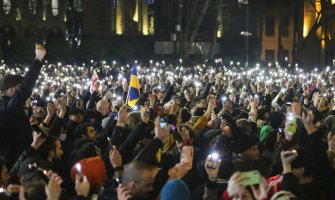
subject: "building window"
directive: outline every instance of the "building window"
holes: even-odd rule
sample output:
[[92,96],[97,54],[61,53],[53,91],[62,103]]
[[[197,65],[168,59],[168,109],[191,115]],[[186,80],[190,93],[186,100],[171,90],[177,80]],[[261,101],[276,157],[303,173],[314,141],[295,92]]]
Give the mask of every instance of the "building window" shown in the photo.
[[289,17],[285,16],[287,17],[282,17],[281,22],[281,35],[284,36],[289,36]]
[[31,13],[31,14],[35,15],[36,13],[36,0],[29,0],[28,4],[28,8]]
[[59,12],[59,9],[58,0],[52,0],[51,4],[52,8],[52,12],[53,16],[57,16]]
[[74,0],[73,2],[73,6],[74,10],[78,12],[82,12],[83,10],[82,5],[82,1],[80,0]]
[[275,18],[273,17],[266,17],[265,20],[265,35],[268,36],[274,36],[275,30]]
[[274,62],[275,58],[275,50],[265,50],[265,61],[268,62]]
[[11,0],[3,0],[3,10],[5,14],[9,14],[11,10]]

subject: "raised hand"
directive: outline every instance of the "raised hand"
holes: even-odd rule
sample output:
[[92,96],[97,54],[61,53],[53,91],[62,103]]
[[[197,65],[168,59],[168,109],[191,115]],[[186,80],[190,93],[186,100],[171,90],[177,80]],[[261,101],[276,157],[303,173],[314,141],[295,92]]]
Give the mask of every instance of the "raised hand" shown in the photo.
[[35,59],[41,62],[46,54],[46,50],[45,49],[42,45],[38,44],[36,44],[35,47],[35,55],[36,55]]
[[117,189],[117,194],[118,198],[116,199],[121,200],[128,200],[132,199],[133,196],[129,190],[124,186],[120,184]]
[[314,115],[312,110],[307,110],[307,112],[303,112],[302,115],[302,120],[304,125],[306,129],[308,134],[311,134],[317,131],[317,130],[314,124],[313,125]]
[[182,127],[180,133],[181,136],[183,140],[190,140],[190,132],[188,128],[184,127]]
[[110,163],[112,164],[113,168],[120,167],[122,166],[122,157],[118,150],[115,146],[112,147],[114,148],[110,150],[109,157]]
[[[90,184],[85,175],[84,174],[82,178],[78,173],[76,176],[76,178],[75,189],[77,193],[78,197],[79,196],[87,197],[89,193],[90,189]],[[82,179],[82,181],[79,180]]]
[[164,129],[161,128],[160,123],[160,117],[158,117],[160,116],[156,117],[154,122],[155,124],[155,130],[154,128],[155,134],[155,138],[157,138],[163,142],[164,142],[167,137],[169,136],[170,130],[171,129],[170,125],[166,126],[168,127]]
[[35,149],[36,150],[44,143],[46,139],[43,135],[43,133],[38,133],[38,134],[34,136],[33,141],[31,145],[31,147]]
[[[205,169],[208,176],[209,180],[215,182],[217,179],[218,174],[221,162],[221,160],[220,159],[213,161],[215,160],[211,160],[211,155],[210,155],[206,158],[205,165]],[[209,162],[216,162],[216,168],[211,167],[209,164],[211,163]]]
[[283,164],[291,164],[293,160],[295,160],[297,158],[298,154],[296,150],[291,150],[289,151],[282,151],[281,154],[281,159]]
[[48,184],[46,188],[47,200],[59,200],[59,199],[61,192],[61,185],[63,181],[61,177],[58,174],[51,171],[48,171],[47,175],[49,179],[49,180]]
[[294,117],[299,118],[301,118],[301,114],[302,108],[300,104],[296,102],[293,102],[292,107],[292,112],[294,116]]
[[141,106],[140,111],[141,118],[143,122],[147,124],[148,123],[150,118],[149,119],[149,114],[147,112],[147,105],[143,105],[145,106]]

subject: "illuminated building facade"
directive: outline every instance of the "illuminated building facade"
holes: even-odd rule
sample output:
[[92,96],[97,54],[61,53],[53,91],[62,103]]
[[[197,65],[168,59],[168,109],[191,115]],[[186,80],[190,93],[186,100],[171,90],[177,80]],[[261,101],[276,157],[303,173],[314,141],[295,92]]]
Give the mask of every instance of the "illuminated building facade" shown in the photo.
[[288,0],[264,0],[262,7],[262,24],[261,30],[262,44],[262,48],[261,59],[267,62],[277,62],[275,61],[289,62],[289,64],[292,60],[292,55],[294,32],[294,15],[296,7],[295,6],[294,1]]
[[[267,62],[277,62],[287,64],[294,62],[299,62],[311,67],[321,65],[333,65],[335,56],[334,42],[332,38],[335,33],[335,21],[334,17],[335,11],[335,0],[330,0],[324,1],[324,10],[321,10],[322,6],[320,0],[263,0],[261,5],[262,7],[261,29],[262,47],[262,52],[261,59]],[[315,24],[317,24],[322,21],[322,23],[316,28]]]
[[91,35],[107,35],[130,36],[153,36],[155,32],[155,18],[154,5],[155,5],[153,0],[96,0],[94,1],[85,1],[85,10],[83,18],[84,20],[84,33]]

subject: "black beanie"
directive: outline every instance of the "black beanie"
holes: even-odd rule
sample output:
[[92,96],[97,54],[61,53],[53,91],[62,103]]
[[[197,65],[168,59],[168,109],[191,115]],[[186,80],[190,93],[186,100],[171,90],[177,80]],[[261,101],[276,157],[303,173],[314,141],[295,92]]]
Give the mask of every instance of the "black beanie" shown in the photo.
[[22,83],[23,77],[20,75],[16,75],[6,74],[0,81],[0,91],[5,91],[11,87],[13,87],[21,83]]
[[237,152],[240,153],[241,153],[247,150],[256,145],[257,145],[257,143],[255,139],[251,136],[247,134],[243,133],[242,133],[239,138],[239,140],[237,146]]

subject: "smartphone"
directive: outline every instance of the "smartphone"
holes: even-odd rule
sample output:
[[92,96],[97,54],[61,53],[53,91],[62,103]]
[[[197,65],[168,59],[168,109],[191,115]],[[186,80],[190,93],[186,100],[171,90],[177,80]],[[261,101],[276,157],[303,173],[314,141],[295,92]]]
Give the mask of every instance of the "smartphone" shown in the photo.
[[46,132],[45,134],[44,131],[43,132],[37,124],[33,124],[32,126],[31,124],[32,129],[38,133],[38,134],[41,133],[43,138],[46,138],[47,136]]
[[77,173],[80,177],[79,182],[83,182],[83,177],[81,165],[80,163],[77,163],[75,166]]
[[110,137],[107,137],[108,142],[111,149],[112,151],[113,147]]
[[160,125],[162,129],[166,129],[168,124],[167,125],[167,120],[163,117],[161,117],[160,120]]
[[207,166],[208,167],[214,169],[216,169],[217,168],[220,161],[220,157],[219,154],[214,152],[215,153],[211,153],[209,156],[209,160]]
[[111,116],[113,120],[118,120],[118,114],[112,114],[112,116]]
[[288,125],[289,123],[287,130],[289,132],[295,134],[297,129],[297,125],[296,118],[291,118],[293,119],[288,119]]
[[252,185],[256,185],[260,183],[260,175],[259,171],[255,170],[252,171],[242,172],[243,180],[242,184],[244,187]]
[[117,188],[119,184],[120,186],[121,183],[121,179],[116,177],[114,178],[113,179],[114,187]]

